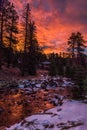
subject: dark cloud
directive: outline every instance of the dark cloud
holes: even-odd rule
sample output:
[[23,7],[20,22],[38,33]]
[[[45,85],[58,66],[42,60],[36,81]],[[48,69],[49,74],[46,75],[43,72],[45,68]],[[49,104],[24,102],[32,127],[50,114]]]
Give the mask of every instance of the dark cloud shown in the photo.
[[66,22],[72,24],[70,23],[75,24],[87,24],[87,12],[86,14],[87,10],[87,1],[85,0],[78,0],[72,1],[74,0],[68,0],[66,10],[64,14],[63,15],[63,16],[66,21]]

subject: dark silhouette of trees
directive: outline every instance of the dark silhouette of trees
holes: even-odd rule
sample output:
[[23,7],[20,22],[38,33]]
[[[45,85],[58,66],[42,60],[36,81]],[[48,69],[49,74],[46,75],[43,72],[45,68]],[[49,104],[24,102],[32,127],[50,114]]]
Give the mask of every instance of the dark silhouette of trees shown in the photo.
[[[7,0],[2,0],[1,4],[0,15],[0,42],[1,44],[5,44],[6,46],[12,46],[10,44],[13,43],[15,43],[16,39],[17,38],[13,35],[16,34],[17,34],[18,30],[17,32],[18,28],[17,30],[17,23],[18,17],[17,13],[13,4]],[[9,45],[8,44],[9,42]]]
[[8,8],[8,5],[9,1],[8,0],[6,1],[7,0],[2,0],[0,6],[0,43],[3,44],[4,43],[3,38],[4,40],[4,33],[6,21],[6,12]]
[[[14,41],[13,40],[13,34],[12,33],[14,32],[12,28],[11,27],[12,24],[11,23],[12,20],[11,19],[12,14],[13,10],[12,9],[13,5],[7,0],[1,0],[0,5],[0,43],[2,47],[3,53],[6,53],[6,55],[4,55],[7,59],[7,61],[10,61],[12,59],[8,56],[10,56],[9,52],[10,54],[10,49],[5,50],[7,49],[5,49],[6,47],[10,48],[10,44],[13,43],[14,43],[15,39],[17,38],[15,37],[14,36]],[[16,13],[15,7],[14,10]],[[1,61],[2,61],[2,57],[0,60]],[[15,18],[14,21],[15,23]],[[9,42],[9,46],[8,44]],[[16,25],[17,27],[17,24]],[[4,47],[4,50],[3,48]]]
[[68,47],[68,49],[72,56],[73,58],[75,55],[75,51],[76,41],[76,37],[75,33],[72,33],[68,40],[69,49]]
[[17,38],[16,35],[18,32],[18,27],[17,29],[18,21],[18,15],[13,4],[10,2],[8,1],[10,0],[2,0],[0,6],[0,44],[5,46],[7,49],[7,51],[5,48],[6,57],[7,61],[6,59],[7,63],[7,67],[9,67],[12,59],[12,52],[13,54],[12,50],[14,49],[14,44],[18,43],[17,42]]
[[9,67],[11,62],[12,53],[11,53],[14,48],[14,47],[18,42],[17,38],[18,30],[18,26],[17,28],[18,22],[18,18],[19,18],[17,13],[13,4],[10,4],[8,11],[8,17],[7,15],[8,20],[6,28],[7,32],[7,34],[6,38],[9,44],[8,45],[8,52],[7,63],[7,67]]
[[83,54],[85,46],[85,42],[84,38],[80,32],[75,32],[77,33],[72,33],[68,41],[69,48],[68,49],[72,56],[72,60],[71,63],[72,61],[72,66],[74,66],[78,65],[79,66],[80,64],[80,67],[83,63]]
[[30,39],[29,52],[29,71],[28,71],[30,75],[35,75],[36,73],[36,68],[38,64],[38,55],[41,50],[40,50],[36,36],[36,27],[34,22],[32,20],[29,25],[30,33]]
[[17,44],[18,40],[17,41],[17,36],[16,36],[18,33],[18,26],[17,28],[18,23],[18,19],[19,17],[17,13],[13,4],[14,3],[12,3],[9,8],[8,12],[8,16],[6,17],[8,17],[8,21],[7,26],[6,28],[9,35],[6,37],[8,39],[9,43],[8,47],[9,45],[9,48],[13,48],[13,45],[16,44]]
[[58,65],[57,67],[58,57],[53,53],[52,52],[49,56],[50,65],[49,70],[49,75],[52,76],[56,76],[58,73]]
[[84,50],[85,44],[84,46],[85,42],[84,38],[80,32],[77,32],[76,36],[76,40],[77,46],[76,45],[77,55],[80,56],[80,55]]
[[85,66],[85,61],[83,60],[85,60],[84,56],[85,58],[84,52],[83,54],[85,46],[85,42],[84,38],[80,32],[75,32],[77,33],[72,33],[70,38],[69,39],[68,43],[69,47],[69,50],[71,50],[72,56],[73,57],[68,60],[73,60],[70,62],[74,64],[70,66],[70,64],[67,66],[69,66],[66,71],[66,75],[74,80],[75,82],[75,83],[79,86],[73,89],[73,94],[75,98],[82,98],[83,96],[83,81],[85,78],[87,74],[87,72]]
[[58,54],[52,53],[49,55],[50,66],[49,71],[49,75],[53,76],[60,75],[61,76],[62,75],[63,77],[64,71],[64,67],[65,61],[63,57],[58,56]]
[[38,62],[39,51],[40,53],[41,51],[39,47],[36,35],[36,29],[35,22],[32,20],[31,15],[30,6],[29,8],[29,4],[28,2],[23,12],[23,26],[24,42],[24,53],[22,55],[22,64],[21,69],[22,75],[24,75],[24,71],[27,69],[28,74],[33,75],[37,74],[36,73],[36,69]]
[[71,53],[73,58],[74,57],[76,53],[77,56],[81,56],[79,55],[83,52],[81,51],[84,51],[85,44],[84,46],[85,41],[81,33],[79,32],[75,33],[72,33],[69,39],[68,38],[68,42],[69,48],[68,49]]
[[20,68],[22,76],[24,76],[25,69],[28,68],[29,62],[29,58],[28,60],[29,56],[28,58],[29,47],[30,41],[29,42],[30,37],[29,39],[30,35],[29,25],[31,21],[31,13],[29,4],[28,2],[24,8],[22,16],[22,33],[23,37],[24,51],[21,55],[21,59],[20,57],[21,61],[21,63]]
[[24,53],[28,52],[28,50],[30,42],[29,40],[30,32],[29,26],[31,21],[31,12],[30,7],[28,2],[23,11],[23,23],[22,21],[23,28],[24,42]]

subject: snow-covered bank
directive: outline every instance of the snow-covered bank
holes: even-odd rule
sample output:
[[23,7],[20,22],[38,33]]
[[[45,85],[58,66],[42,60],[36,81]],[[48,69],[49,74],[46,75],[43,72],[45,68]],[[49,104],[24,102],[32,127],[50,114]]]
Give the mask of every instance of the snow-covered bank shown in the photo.
[[21,122],[12,126],[11,127],[6,129],[7,130],[67,130],[65,129],[74,130],[86,130],[87,128],[87,104],[81,103],[80,101],[76,101],[72,100],[73,101],[67,100],[65,100],[62,106],[58,106],[43,113],[37,114],[30,116],[27,118],[26,118]]

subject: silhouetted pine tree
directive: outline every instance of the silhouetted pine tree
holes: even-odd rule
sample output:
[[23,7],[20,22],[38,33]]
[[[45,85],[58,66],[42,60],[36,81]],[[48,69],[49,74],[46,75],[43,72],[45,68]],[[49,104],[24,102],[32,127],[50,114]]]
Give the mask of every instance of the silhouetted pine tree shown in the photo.
[[84,50],[85,44],[84,46],[85,42],[84,38],[80,32],[77,32],[76,35],[76,45],[77,43],[76,47],[77,53],[79,56]]
[[31,21],[31,12],[30,7],[28,2],[23,11],[23,23],[22,21],[23,29],[24,43],[24,52],[25,54],[28,50],[29,46],[29,36],[30,34],[29,25]]
[[[71,53],[72,54],[72,58],[76,57],[75,56],[75,54],[78,59],[76,60],[78,60],[78,64],[82,64],[80,63],[81,61],[81,55],[84,50],[85,46],[84,43],[85,45],[85,41],[81,33],[79,32],[75,33],[72,33],[68,41],[69,48],[68,49]],[[73,62],[76,62],[74,60],[73,58]]]
[[9,7],[8,12],[7,20],[8,18],[8,20],[6,28],[8,33],[8,36],[6,38],[8,39],[9,43],[8,47],[11,48],[15,47],[13,45],[18,43],[17,37],[18,31],[18,21],[19,17],[16,10],[15,9],[14,4],[13,6],[13,2]]
[[78,91],[75,90],[74,89],[73,93],[74,95],[74,91],[75,91],[75,94],[77,98],[83,98],[84,90],[83,85],[83,81],[86,77],[87,73],[85,69],[85,68],[82,67],[82,66],[78,66],[80,67],[74,69],[74,72],[73,79],[78,86]]
[[12,59],[11,56],[12,58],[12,54],[11,53],[14,48],[14,47],[18,42],[17,38],[18,30],[18,18],[19,18],[17,13],[13,4],[11,4],[10,3],[9,8],[7,11],[7,19],[8,19],[6,27],[7,35],[6,37],[7,41],[9,44],[7,45],[8,49],[7,65],[7,67],[9,67]]
[[31,13],[29,3],[27,3],[23,10],[22,19],[22,30],[23,40],[22,38],[24,46],[24,51],[22,55],[21,53],[21,68],[20,66],[22,76],[24,76],[25,70],[28,65],[28,61],[29,63],[28,59],[27,54],[29,51],[29,43],[30,45],[29,38],[30,34],[29,25],[31,21]]
[[0,7],[0,43],[3,44],[4,42],[3,38],[4,40],[4,35],[6,30],[5,26],[6,27],[7,16],[6,18],[7,14],[7,11],[9,3],[9,1],[7,0],[8,1],[4,0],[1,0]]
[[38,64],[38,55],[41,50],[40,50],[37,39],[36,34],[36,29],[35,22],[31,21],[29,25],[30,33],[29,39],[30,43],[29,48],[29,74],[31,75],[35,75],[36,73],[36,68]]
[[74,33],[72,33],[68,40],[68,44],[69,46],[68,50],[71,54],[73,58],[75,56],[75,52],[76,40],[76,34]]
[[28,70],[28,74],[33,75],[37,74],[36,73],[36,67],[38,56],[38,54],[40,51],[38,43],[36,36],[36,27],[34,22],[32,21],[30,8],[29,5],[29,4],[28,2],[23,12],[23,26],[24,42],[24,53],[22,57],[23,57],[22,60],[22,65],[21,69],[22,71],[22,75],[24,75],[24,72],[27,67]]
[[54,76],[58,75],[58,56],[56,54],[52,53],[49,55],[50,66],[49,69],[49,74],[50,76]]

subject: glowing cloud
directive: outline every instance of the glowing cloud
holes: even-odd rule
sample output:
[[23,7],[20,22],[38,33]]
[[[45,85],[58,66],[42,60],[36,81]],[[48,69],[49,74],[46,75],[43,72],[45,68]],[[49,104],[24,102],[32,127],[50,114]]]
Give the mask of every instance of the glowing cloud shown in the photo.
[[48,47],[44,49],[46,53],[51,52],[65,51],[67,46],[67,40],[71,33],[75,31],[80,31],[83,35],[86,40],[87,36],[87,0],[26,0],[26,2],[23,0],[9,0],[12,1],[14,3],[19,13],[21,13],[22,8],[23,10],[23,5],[28,2],[30,3],[31,10],[32,12],[32,16],[36,23],[37,29],[37,34],[38,40],[40,45],[45,47],[46,46]]

